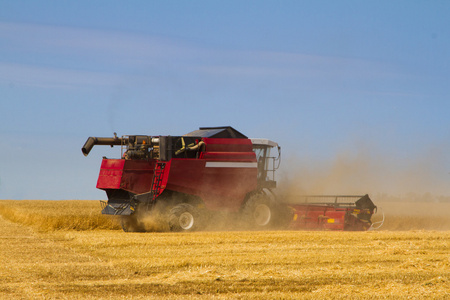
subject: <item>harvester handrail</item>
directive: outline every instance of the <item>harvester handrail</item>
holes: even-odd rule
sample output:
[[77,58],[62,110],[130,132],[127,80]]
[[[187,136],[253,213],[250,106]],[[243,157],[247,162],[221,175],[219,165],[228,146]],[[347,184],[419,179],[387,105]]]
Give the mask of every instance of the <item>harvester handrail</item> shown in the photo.
[[[338,200],[353,199],[359,199],[365,196],[363,195],[299,195],[295,196],[290,196],[290,197],[303,200],[304,201],[297,201],[295,202],[310,203],[314,203],[329,204],[334,203],[339,204],[345,202],[338,202]],[[335,201],[327,201],[311,202],[309,201],[314,199],[321,199],[323,200],[332,199]],[[353,202],[348,202],[353,204],[355,203]]]
[[365,196],[363,195],[300,195],[298,196],[305,197],[317,198],[320,197],[329,198],[333,198],[337,197],[339,198],[346,197],[353,198],[360,197],[358,198]]

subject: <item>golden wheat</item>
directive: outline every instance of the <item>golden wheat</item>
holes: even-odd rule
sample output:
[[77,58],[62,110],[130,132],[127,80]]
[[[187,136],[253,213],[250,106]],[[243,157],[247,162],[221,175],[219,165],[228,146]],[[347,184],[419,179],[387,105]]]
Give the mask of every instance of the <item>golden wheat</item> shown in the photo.
[[23,200],[19,201],[5,200],[0,200],[0,215],[11,221],[34,227],[42,231],[61,230],[83,230],[106,229],[120,229],[116,218],[107,216],[101,215],[100,210],[100,205],[98,201],[90,201],[70,200],[60,201],[38,200]]
[[[35,222],[42,225],[46,216],[73,216],[76,211],[85,218],[99,209],[98,203],[89,201],[24,201],[0,201],[0,215],[9,214],[9,219],[15,219],[14,223],[0,219],[0,298],[9,299],[146,299],[151,298],[168,299],[323,299],[327,298],[348,299],[450,298],[450,259],[448,253],[450,242],[450,231],[422,231],[319,232],[297,231],[242,232],[152,233],[125,233],[120,230],[103,230],[91,225],[64,226],[18,225],[33,222],[29,215],[37,215]],[[87,227],[94,230],[78,230]],[[39,229],[38,233],[29,228]]]

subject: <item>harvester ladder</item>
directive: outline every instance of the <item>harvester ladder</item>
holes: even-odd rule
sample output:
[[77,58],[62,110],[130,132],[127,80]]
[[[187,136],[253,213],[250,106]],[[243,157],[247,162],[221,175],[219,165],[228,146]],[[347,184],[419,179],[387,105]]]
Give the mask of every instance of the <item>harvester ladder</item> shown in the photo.
[[151,190],[152,200],[151,202],[154,203],[161,190],[161,185],[163,178],[164,171],[166,163],[164,162],[156,162],[154,170],[154,174],[152,182]]

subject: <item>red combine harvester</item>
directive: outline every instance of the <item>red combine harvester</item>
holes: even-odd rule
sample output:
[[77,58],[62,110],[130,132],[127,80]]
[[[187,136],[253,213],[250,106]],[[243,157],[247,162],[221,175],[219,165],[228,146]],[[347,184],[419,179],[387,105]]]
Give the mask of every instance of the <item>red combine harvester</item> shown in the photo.
[[[166,215],[168,224],[172,231],[186,231],[201,230],[210,219],[222,212],[235,213],[246,228],[259,229],[285,228],[315,230],[368,230],[371,225],[371,217],[376,207],[368,196],[300,196],[293,202],[282,201],[276,197],[273,191],[276,186],[275,173],[280,161],[280,148],[277,143],[266,139],[250,139],[231,127],[210,127],[200,129],[181,136],[157,136],[135,135],[107,138],[89,137],[81,150],[86,157],[95,145],[121,146],[121,159],[103,158],[97,183],[97,188],[105,190],[109,201],[102,201],[102,214],[120,215],[123,231],[146,231],[141,219],[153,211],[158,210]],[[276,156],[271,155],[276,150]]]

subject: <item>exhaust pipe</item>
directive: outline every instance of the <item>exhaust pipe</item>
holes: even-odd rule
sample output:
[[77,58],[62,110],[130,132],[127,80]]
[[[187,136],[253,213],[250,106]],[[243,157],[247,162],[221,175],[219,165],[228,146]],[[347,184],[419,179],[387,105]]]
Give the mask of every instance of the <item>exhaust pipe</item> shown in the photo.
[[97,137],[89,137],[82,148],[82,152],[84,156],[87,156],[92,149],[94,145],[108,145],[112,146],[117,145],[122,145],[122,143],[128,143],[128,139],[126,139],[115,137],[111,138]]

